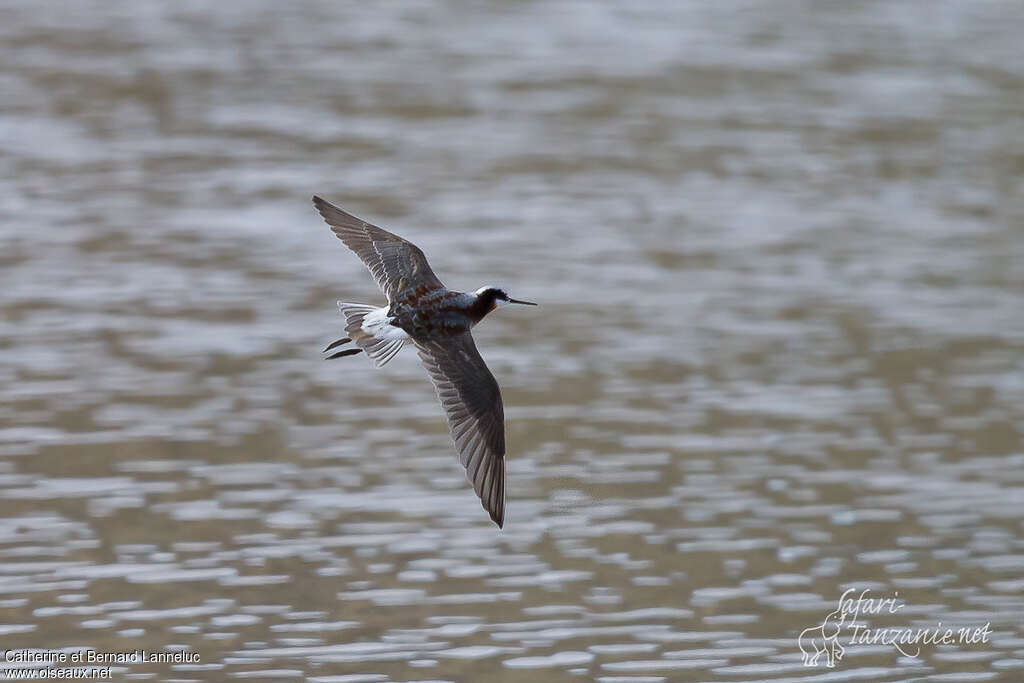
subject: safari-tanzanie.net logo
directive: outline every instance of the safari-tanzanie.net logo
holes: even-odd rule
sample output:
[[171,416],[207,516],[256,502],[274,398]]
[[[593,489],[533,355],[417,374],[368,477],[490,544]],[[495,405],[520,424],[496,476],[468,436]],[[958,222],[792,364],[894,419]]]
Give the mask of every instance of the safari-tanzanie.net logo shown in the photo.
[[843,593],[835,610],[827,615],[820,624],[803,630],[798,637],[798,645],[801,651],[803,665],[812,667],[818,666],[824,661],[825,666],[832,668],[843,658],[846,647],[853,645],[891,645],[902,655],[915,658],[920,655],[922,646],[949,645],[970,645],[990,642],[990,622],[982,626],[950,628],[939,622],[933,625],[908,627],[872,626],[859,618],[871,615],[896,615],[905,605],[896,592],[890,597],[871,597],[869,588],[859,592],[851,587]]

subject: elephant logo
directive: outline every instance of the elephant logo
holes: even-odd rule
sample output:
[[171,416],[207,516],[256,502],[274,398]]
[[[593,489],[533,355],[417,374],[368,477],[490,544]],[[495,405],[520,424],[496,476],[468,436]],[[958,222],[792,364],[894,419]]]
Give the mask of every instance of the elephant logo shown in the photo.
[[839,642],[839,637],[847,617],[847,613],[838,608],[826,616],[820,625],[808,628],[801,632],[798,638],[798,645],[801,651],[803,665],[811,667],[817,666],[822,655],[825,655],[827,668],[834,668],[837,661],[841,660],[845,650]]

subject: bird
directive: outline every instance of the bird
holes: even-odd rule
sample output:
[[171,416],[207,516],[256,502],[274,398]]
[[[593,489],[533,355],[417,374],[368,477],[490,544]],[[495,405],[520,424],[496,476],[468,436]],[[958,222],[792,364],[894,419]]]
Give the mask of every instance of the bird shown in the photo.
[[504,289],[487,284],[470,293],[448,289],[433,272],[422,250],[407,240],[352,215],[316,195],[311,201],[337,237],[364,262],[389,302],[385,307],[340,301],[337,305],[345,320],[345,336],[324,348],[324,354],[352,341],[356,347],[334,352],[326,361],[364,352],[381,368],[410,343],[415,346],[445,412],[451,435],[467,478],[494,524],[503,529],[505,514],[505,457],[504,410],[499,385],[478,351],[470,330],[494,309],[507,304],[538,306],[534,302],[512,299]]

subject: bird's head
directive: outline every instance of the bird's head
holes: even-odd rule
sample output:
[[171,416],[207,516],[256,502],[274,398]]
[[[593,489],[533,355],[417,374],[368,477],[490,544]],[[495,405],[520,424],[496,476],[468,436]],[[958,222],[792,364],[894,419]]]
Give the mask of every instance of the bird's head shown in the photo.
[[492,286],[484,286],[475,291],[477,300],[486,303],[488,311],[507,304],[518,304],[536,306],[536,303],[514,299],[509,296],[506,291],[500,288]]

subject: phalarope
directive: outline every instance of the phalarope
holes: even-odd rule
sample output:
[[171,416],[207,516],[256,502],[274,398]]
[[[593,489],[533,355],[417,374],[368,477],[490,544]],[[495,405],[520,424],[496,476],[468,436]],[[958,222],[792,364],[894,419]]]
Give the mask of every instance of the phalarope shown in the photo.
[[505,502],[505,449],[503,405],[499,387],[480,355],[469,331],[490,312],[505,304],[537,305],[531,302],[513,299],[501,288],[486,285],[471,293],[448,290],[433,272],[423,252],[411,242],[349,214],[315,195],[312,202],[336,235],[366,264],[388,300],[388,306],[380,307],[364,304],[337,302],[346,320],[346,337],[329,344],[325,352],[352,341],[359,347],[338,351],[327,358],[334,359],[365,351],[379,367],[385,365],[407,344],[414,343],[446,413],[453,440],[469,480],[491,518],[499,527],[503,527]]

